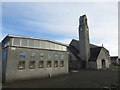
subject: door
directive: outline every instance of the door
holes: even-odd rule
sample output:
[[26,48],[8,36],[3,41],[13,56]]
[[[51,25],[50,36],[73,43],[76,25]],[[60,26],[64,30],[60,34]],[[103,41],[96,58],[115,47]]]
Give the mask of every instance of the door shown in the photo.
[[103,69],[106,68],[106,64],[104,58],[102,61],[102,67]]

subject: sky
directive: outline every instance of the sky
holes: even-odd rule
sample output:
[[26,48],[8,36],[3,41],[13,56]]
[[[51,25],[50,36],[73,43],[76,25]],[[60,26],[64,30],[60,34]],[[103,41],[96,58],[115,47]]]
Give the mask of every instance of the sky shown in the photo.
[[110,51],[110,56],[114,56],[118,55],[118,3],[116,2],[2,2],[1,6],[2,14],[0,14],[2,17],[1,21],[2,20],[0,28],[2,27],[2,29],[0,29],[2,33],[2,35],[0,35],[0,42],[6,35],[10,34],[14,35],[27,36],[39,38],[45,38],[49,40],[59,41],[59,42],[68,44],[70,43],[72,39],[79,39],[78,31],[79,21],[79,17],[82,15],[86,14],[88,19],[90,43],[97,45],[102,46],[102,45]]

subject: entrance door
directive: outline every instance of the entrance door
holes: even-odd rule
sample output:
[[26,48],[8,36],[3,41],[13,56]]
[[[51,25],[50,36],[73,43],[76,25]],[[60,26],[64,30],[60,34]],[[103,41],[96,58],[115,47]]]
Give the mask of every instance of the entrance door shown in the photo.
[[82,69],[86,69],[86,61],[82,61]]
[[102,63],[102,67],[103,69],[106,68],[105,60],[103,58]]

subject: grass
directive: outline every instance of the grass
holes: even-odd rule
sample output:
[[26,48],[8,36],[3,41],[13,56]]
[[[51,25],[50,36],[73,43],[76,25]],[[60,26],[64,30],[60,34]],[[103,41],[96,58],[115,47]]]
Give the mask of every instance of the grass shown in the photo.
[[120,69],[120,66],[110,65],[109,69]]

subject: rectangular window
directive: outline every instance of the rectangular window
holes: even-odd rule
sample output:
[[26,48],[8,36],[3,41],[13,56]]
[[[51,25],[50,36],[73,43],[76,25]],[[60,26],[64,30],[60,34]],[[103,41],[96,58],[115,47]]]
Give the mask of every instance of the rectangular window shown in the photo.
[[62,52],[63,46],[61,45],[59,45],[59,50],[61,50]]
[[4,48],[10,45],[10,42],[8,41],[4,43],[3,46]]
[[34,40],[29,40],[29,45],[30,47],[34,47]]
[[29,63],[29,67],[30,69],[34,69],[35,67],[35,61],[30,61]]
[[55,44],[55,50],[59,50],[59,45],[57,44]]
[[35,60],[35,56],[36,54],[35,53],[31,53],[30,59],[31,58],[33,60]]
[[54,61],[54,67],[58,67],[58,61]]
[[34,47],[36,48],[40,48],[40,41],[38,40],[34,40]]
[[28,46],[28,39],[21,39],[22,41],[21,42],[21,46]]
[[43,68],[44,64],[44,62],[43,61],[39,61],[38,67],[41,68]]
[[25,52],[20,52],[19,57],[20,60],[24,60],[25,58]]
[[64,65],[64,61],[60,61],[60,67],[63,67]]
[[46,41],[45,42],[45,49],[50,49],[50,43]]
[[55,50],[55,44],[50,42],[50,48],[51,50]]
[[20,39],[18,38],[13,38],[13,45],[17,45],[20,46]]
[[40,48],[44,49],[45,47],[45,41],[40,41]]
[[47,61],[47,67],[50,68],[51,66],[51,61]]
[[67,50],[66,46],[63,46],[63,51],[67,51]]
[[25,69],[25,61],[19,61],[18,64],[18,69]]

